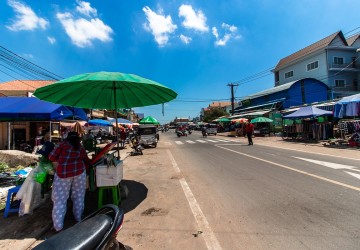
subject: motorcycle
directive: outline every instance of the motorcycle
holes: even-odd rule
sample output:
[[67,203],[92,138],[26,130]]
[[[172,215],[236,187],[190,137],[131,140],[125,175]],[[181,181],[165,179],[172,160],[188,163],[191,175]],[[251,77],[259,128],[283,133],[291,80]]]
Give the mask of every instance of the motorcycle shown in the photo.
[[54,249],[77,249],[82,250],[89,249],[106,250],[111,249],[132,250],[132,248],[123,244],[116,240],[117,235],[122,226],[124,219],[124,210],[112,204],[109,204],[104,206],[97,211],[89,215],[80,222],[69,228],[56,234],[38,245],[33,249],[37,250]]
[[180,130],[182,131],[177,131],[177,136],[179,137],[183,136],[187,136],[187,131],[185,130]]
[[143,155],[143,154],[142,150],[144,149],[142,145],[140,144],[138,139],[134,138],[132,141],[132,145],[133,151],[130,152],[131,157],[132,156],[139,155]]
[[208,133],[204,130],[202,131],[202,135],[204,138],[207,137]]

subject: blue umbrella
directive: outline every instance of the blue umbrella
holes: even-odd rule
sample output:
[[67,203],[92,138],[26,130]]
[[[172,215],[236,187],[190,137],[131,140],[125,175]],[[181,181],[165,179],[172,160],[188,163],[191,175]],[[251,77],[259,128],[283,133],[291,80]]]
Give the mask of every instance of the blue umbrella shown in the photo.
[[[117,120],[118,123],[121,124],[132,124],[132,122],[126,119],[121,118],[117,118]],[[108,120],[111,122],[115,122],[116,120],[115,118]]]
[[88,123],[89,125],[98,126],[113,126],[111,122],[104,120],[99,119],[95,119],[93,120],[89,120]]

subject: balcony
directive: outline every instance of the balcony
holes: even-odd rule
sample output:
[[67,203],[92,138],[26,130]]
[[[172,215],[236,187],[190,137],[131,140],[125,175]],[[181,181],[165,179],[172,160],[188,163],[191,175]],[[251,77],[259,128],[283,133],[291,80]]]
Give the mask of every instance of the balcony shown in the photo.
[[334,63],[328,64],[328,70],[340,71],[341,70],[349,71],[353,71],[357,72],[360,71],[360,67],[359,63],[355,63],[354,61],[354,63],[336,64]]

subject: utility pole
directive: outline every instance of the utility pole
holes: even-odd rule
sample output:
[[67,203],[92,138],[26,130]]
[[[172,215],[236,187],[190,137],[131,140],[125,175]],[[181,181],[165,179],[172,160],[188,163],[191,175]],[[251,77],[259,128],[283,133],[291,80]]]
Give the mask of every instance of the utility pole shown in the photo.
[[234,99],[235,101],[234,94],[234,86],[238,86],[239,85],[234,83],[230,83],[226,86],[230,86],[231,88],[231,104],[232,106],[231,115],[234,115]]

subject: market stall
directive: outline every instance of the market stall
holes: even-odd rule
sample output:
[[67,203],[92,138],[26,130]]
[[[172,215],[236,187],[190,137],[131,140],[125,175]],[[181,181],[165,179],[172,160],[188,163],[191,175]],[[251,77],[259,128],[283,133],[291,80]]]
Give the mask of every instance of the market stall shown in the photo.
[[[283,116],[284,121],[283,124],[283,138],[287,138],[305,140],[312,140],[327,139],[331,136],[333,129],[332,123],[325,120],[321,120],[318,118],[323,117],[332,116],[332,112],[323,110],[312,106],[300,107],[297,111],[290,114]],[[284,124],[286,119],[292,120],[292,123],[288,124]]]

